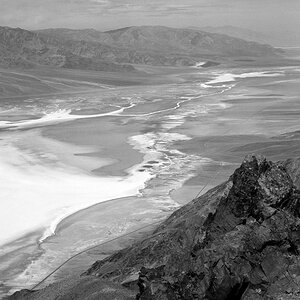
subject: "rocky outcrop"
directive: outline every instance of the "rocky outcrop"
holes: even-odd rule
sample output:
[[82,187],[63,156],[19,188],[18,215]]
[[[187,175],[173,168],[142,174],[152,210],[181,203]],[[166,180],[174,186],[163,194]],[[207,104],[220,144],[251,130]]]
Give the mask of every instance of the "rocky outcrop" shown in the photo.
[[231,299],[257,300],[262,299],[300,299],[300,218],[299,165],[300,160],[289,160],[285,162],[273,163],[260,156],[249,156],[227,181],[175,212],[148,238],[102,261],[97,262],[83,275],[91,275],[119,282],[128,287],[138,285],[140,291],[137,298],[143,300],[174,299],[212,299],[216,300]]

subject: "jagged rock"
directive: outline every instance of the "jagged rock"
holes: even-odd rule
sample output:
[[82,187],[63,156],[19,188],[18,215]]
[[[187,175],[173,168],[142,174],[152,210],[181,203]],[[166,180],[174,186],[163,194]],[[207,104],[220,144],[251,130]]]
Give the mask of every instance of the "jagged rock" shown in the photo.
[[212,299],[216,300],[231,299],[257,300],[262,299],[300,299],[300,259],[299,255],[300,237],[300,208],[299,175],[299,160],[294,161],[290,160],[283,163],[273,163],[260,156],[248,156],[234,173],[229,180],[178,210],[168,219],[148,238],[102,261],[97,262],[83,275],[92,275],[113,280],[129,286],[138,283],[140,292],[137,298],[142,300],[185,299]]
[[288,159],[283,163],[283,167],[284,166],[291,177],[295,185],[299,190],[300,188],[300,159],[297,160],[293,159]]

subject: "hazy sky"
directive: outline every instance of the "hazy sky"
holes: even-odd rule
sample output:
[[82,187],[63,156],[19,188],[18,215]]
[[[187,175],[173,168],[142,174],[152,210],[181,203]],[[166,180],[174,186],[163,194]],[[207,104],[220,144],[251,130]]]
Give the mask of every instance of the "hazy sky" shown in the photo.
[[300,0],[0,0],[0,25],[30,29],[57,27],[82,28],[94,28],[102,30],[134,25],[168,25],[173,27],[235,25],[260,31],[289,32],[297,30],[300,26]]

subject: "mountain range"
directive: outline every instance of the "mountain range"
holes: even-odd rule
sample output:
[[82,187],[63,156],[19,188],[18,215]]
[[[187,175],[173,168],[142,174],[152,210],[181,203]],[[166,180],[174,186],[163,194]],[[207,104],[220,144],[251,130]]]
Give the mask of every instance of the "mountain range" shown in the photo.
[[0,27],[0,66],[8,68],[13,67],[31,68],[38,66],[45,66],[78,69],[109,71],[135,71],[134,64],[161,66],[191,66],[200,61],[211,59],[239,57],[259,57],[274,56],[281,54],[279,50],[267,45],[247,41],[222,34],[205,32],[200,30],[188,29],[179,29],[157,26],[142,26],[140,27],[130,27],[103,32],[92,29],[77,30],[67,29],[49,29],[34,31],[30,31],[18,28]]

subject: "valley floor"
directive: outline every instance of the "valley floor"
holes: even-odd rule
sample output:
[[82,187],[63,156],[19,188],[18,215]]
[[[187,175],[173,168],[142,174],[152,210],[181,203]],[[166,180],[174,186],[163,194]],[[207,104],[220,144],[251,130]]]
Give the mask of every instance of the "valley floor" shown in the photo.
[[[246,66],[230,68],[194,69],[170,69],[166,71],[156,69],[157,76],[153,77],[154,68],[144,68],[142,75],[129,76],[93,73],[68,71],[33,71],[29,74],[0,71],[1,102],[0,121],[0,137],[2,174],[0,178],[1,198],[5,199],[1,208],[1,228],[8,226],[11,231],[6,231],[7,236],[0,247],[0,276],[2,295],[20,288],[33,286],[69,257],[83,250],[163,219],[176,209],[225,179],[240,163],[247,153],[261,153],[273,160],[300,156],[300,92],[299,88],[300,78],[299,65],[273,67]],[[141,235],[144,231],[87,252],[72,260],[50,278],[45,284],[61,279],[75,272],[82,272],[91,263],[126,245]],[[18,218],[22,228],[13,225]]]

